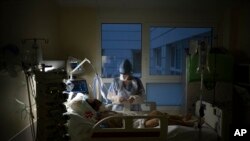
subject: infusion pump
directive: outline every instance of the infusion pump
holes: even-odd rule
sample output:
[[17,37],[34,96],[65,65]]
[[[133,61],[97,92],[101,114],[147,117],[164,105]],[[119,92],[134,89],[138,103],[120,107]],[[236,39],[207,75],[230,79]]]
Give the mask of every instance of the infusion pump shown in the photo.
[[68,133],[66,124],[70,117],[65,114],[67,111],[65,106],[63,103],[67,100],[68,96],[68,95],[62,92],[65,91],[65,85],[63,82],[67,75],[66,72],[62,71],[58,71],[44,72],[39,71],[35,72],[35,73],[37,96],[36,94],[37,115],[38,119],[37,120],[37,137],[38,141],[48,141],[53,140],[68,141],[70,138]]

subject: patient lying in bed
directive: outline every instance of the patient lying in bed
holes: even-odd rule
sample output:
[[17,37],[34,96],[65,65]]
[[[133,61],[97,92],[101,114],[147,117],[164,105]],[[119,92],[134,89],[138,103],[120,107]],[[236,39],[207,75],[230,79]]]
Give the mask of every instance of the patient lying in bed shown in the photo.
[[[99,100],[89,97],[88,98],[84,95],[80,93],[79,93],[72,99],[68,100],[65,104],[67,108],[68,112],[68,114],[70,117],[68,124],[68,131],[72,141],[82,141],[88,139],[90,136],[93,128],[99,120],[109,116],[120,115],[126,115],[126,114],[114,112],[107,109]],[[195,122],[191,120],[191,115],[184,116],[180,116],[168,115],[167,113],[163,113],[158,111],[152,111],[147,114],[148,116],[146,119],[142,119],[140,123],[143,123],[142,127],[149,128],[155,127],[159,125],[159,119],[157,118],[150,117],[150,116],[159,115],[165,115],[168,120],[169,125],[174,124],[188,126],[192,126],[196,123]],[[116,128],[123,127],[123,123],[121,118],[112,118],[108,120],[107,121],[106,119],[104,123],[102,123],[100,128]],[[136,121],[133,122],[136,123]],[[140,127],[135,127],[138,128]]]
[[[150,116],[165,115],[168,119],[168,125],[178,125],[187,126],[191,127],[198,126],[198,124],[202,124],[204,123],[204,119],[201,119],[200,123],[199,120],[200,119],[194,119],[192,118],[192,114],[190,114],[190,113],[184,116],[180,115],[171,115],[167,113],[163,113],[159,111],[155,110],[156,111],[152,111],[147,115],[150,117]],[[159,121],[157,120],[160,120],[156,118],[147,118],[149,119],[146,119],[144,124],[146,128],[147,127],[155,127],[159,125]]]
[[[106,117],[114,115],[119,115],[118,113],[111,111],[110,111],[106,108],[105,107],[102,102],[96,99],[92,98],[92,96],[87,96],[81,93],[77,93],[75,97],[67,101],[65,104],[67,108],[69,114],[74,114],[80,116],[84,121],[86,123],[93,125],[100,120]],[[109,121],[108,119],[107,123],[103,123],[107,126],[104,127],[119,127],[121,126],[121,122],[116,120],[116,119],[111,120],[113,121]]]
[[[72,111],[70,112],[75,112],[81,115],[84,119],[90,123],[94,124],[105,117],[117,115],[119,116],[126,115],[126,113],[118,113],[114,111],[111,111],[104,106],[102,102],[98,100],[91,97],[87,97],[83,94],[79,93],[71,100],[65,105]],[[160,112],[160,111],[155,110],[148,113],[149,118],[148,118],[143,121],[144,125],[143,126],[147,128],[151,127],[155,127],[159,125],[159,119],[157,118],[150,118],[150,116],[166,116],[168,119],[168,125],[177,125],[190,126],[194,126],[197,122],[197,120],[193,120],[191,114],[187,114],[186,116],[172,115],[168,115],[170,114]],[[109,128],[122,127],[122,119],[117,118],[113,118],[109,120],[108,120],[103,123],[103,127]]]

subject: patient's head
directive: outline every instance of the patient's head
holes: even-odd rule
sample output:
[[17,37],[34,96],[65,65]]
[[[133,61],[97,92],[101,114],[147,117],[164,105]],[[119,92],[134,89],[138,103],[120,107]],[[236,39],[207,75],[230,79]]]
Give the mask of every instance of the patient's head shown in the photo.
[[[66,105],[75,111],[81,112],[82,111],[80,110],[84,108],[81,106],[85,106],[86,107],[85,103],[87,102],[95,111],[100,112],[105,111],[106,109],[104,105],[103,105],[101,101],[97,100],[92,94],[87,95],[82,93],[77,93],[75,97],[74,97],[69,101],[68,101]],[[79,108],[80,106],[81,108]],[[83,102],[84,101],[86,102]]]
[[92,108],[89,106],[88,102],[86,102],[86,98],[84,94],[78,93],[75,97],[68,102],[67,103],[68,108],[68,112],[77,114],[81,116],[85,119],[91,122],[95,123],[96,121],[96,111]]
[[67,106],[73,109],[73,111],[75,107],[79,106],[82,102],[82,100],[88,99],[87,98],[84,94],[80,93],[78,93],[74,96],[71,96],[71,98],[69,98],[66,104],[66,106]]

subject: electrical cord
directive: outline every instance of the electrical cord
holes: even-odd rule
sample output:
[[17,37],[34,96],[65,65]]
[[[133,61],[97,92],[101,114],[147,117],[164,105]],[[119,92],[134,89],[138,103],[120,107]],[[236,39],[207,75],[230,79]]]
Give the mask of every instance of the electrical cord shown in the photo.
[[[30,107],[26,105],[26,104],[21,101],[17,99],[15,99],[16,102],[22,105],[23,105],[23,109],[22,107],[20,111],[21,111],[21,119],[26,119],[26,118],[29,113],[29,109]],[[31,105],[33,106],[32,107],[36,105],[35,103]],[[25,115],[23,118],[24,113]]]
[[36,137],[34,136],[36,136],[35,132],[34,121],[34,117],[32,109],[31,98],[30,94],[31,96],[30,89],[30,83],[29,79],[30,75],[29,72],[25,71],[23,72],[25,72],[25,76],[27,85],[28,96],[29,106],[30,107],[29,110],[29,119],[32,137],[33,141],[34,141]]
[[[107,91],[107,88],[103,82],[102,79],[97,72],[95,68],[89,59],[86,58],[78,64],[70,73],[70,78],[73,78],[72,74],[82,65],[86,62],[88,62],[90,65],[95,74],[95,77],[93,82],[91,83],[95,86],[98,84],[100,89],[101,89],[100,86],[102,87],[103,86]],[[105,100],[107,104],[108,102],[108,101],[106,97],[106,96],[102,90],[101,91],[101,95]],[[93,93],[97,93],[97,91],[95,91],[95,87],[93,87],[90,86],[93,92]],[[96,83],[97,81],[97,84]]]
[[[95,68],[94,67],[90,61],[89,65],[90,64],[96,76],[95,75],[94,82],[96,82],[97,81],[100,89],[101,89],[100,87],[104,86],[103,87],[106,89],[104,90],[108,90],[106,86],[103,82],[101,77],[100,76],[97,72]],[[108,103],[108,101],[106,97],[106,96],[102,90],[101,90],[101,94],[104,99],[105,99],[106,103]],[[93,90],[94,92],[94,87]]]
[[35,99],[36,95],[35,86],[33,78],[35,76],[33,75],[29,77],[29,83],[30,81],[29,86],[30,84],[31,88],[32,93],[31,94],[34,99]]

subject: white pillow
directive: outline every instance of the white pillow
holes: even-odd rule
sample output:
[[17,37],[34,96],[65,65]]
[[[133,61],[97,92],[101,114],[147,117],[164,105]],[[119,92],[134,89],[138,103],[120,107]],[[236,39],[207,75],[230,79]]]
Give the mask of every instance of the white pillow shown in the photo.
[[97,119],[96,121],[96,112],[86,101],[86,99],[85,99],[83,94],[79,93],[74,98],[67,103],[67,105],[70,110],[68,110],[68,111],[76,113],[83,117],[83,119],[84,119],[90,122],[95,123],[96,123]]

